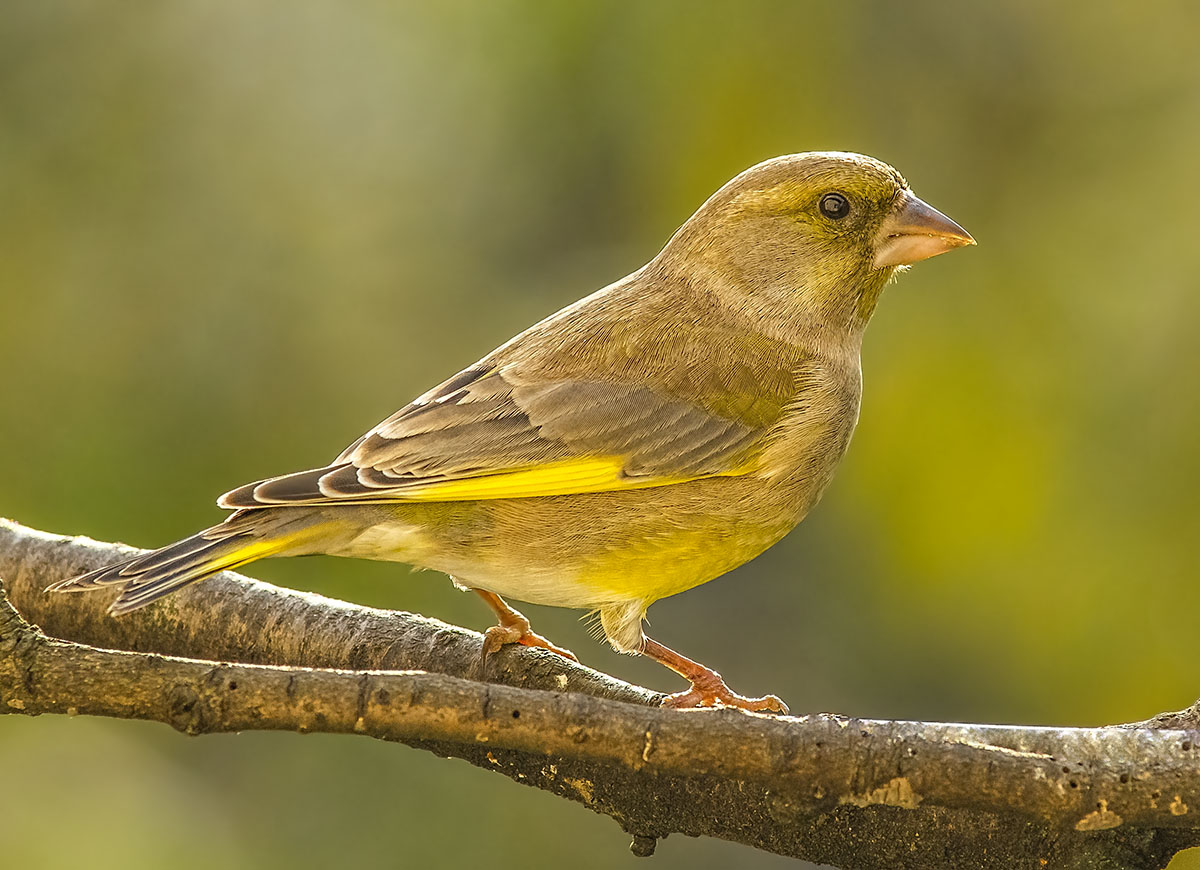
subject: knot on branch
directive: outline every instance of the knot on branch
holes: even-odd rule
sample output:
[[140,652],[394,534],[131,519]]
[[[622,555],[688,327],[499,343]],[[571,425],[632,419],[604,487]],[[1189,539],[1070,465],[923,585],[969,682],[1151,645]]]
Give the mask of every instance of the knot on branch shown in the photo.
[[630,846],[630,850],[636,857],[651,857],[654,853],[656,849],[658,838],[653,835],[647,835],[633,834]]
[[209,703],[192,685],[178,684],[172,687],[167,699],[169,724],[177,730],[193,736],[205,733],[210,729],[214,718]]

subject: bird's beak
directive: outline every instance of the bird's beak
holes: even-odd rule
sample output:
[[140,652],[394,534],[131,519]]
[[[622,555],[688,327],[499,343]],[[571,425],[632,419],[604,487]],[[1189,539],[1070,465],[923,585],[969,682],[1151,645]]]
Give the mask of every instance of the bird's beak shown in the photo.
[[875,240],[874,267],[878,269],[912,264],[959,247],[977,244],[971,235],[955,222],[909,192],[905,192],[881,225]]

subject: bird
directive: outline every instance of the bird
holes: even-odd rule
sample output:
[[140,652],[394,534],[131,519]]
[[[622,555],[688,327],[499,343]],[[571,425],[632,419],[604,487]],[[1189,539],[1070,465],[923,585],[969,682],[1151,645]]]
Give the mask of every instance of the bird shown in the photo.
[[830,483],[860,417],[862,336],[886,285],[911,264],[976,242],[965,229],[920,199],[898,171],[873,157],[845,152],[805,152],[768,159],[740,173],[710,196],[645,266],[537,323],[373,426],[326,465],[247,483],[220,496],[217,505],[232,512],[223,522],[171,545],[53,584],[48,592],[120,588],[108,611],[124,615],[217,572],[268,557],[322,554],[401,562],[446,573],[457,587],[479,594],[498,621],[484,633],[480,662],[508,643],[539,647],[575,660],[575,655],[538,634],[505,598],[590,611],[614,650],[653,658],[688,681],[689,688],[663,698],[669,708],[731,707],[753,712],[787,713],[778,696],[748,697],[733,693],[719,673],[651,639],[643,628],[650,604],[715,579],[766,551],[804,519]]

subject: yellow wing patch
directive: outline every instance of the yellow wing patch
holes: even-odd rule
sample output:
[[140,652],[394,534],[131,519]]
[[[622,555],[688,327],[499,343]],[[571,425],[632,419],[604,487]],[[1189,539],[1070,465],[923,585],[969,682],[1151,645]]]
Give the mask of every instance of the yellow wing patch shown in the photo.
[[748,463],[717,475],[628,477],[623,474],[624,459],[617,457],[595,457],[559,461],[523,469],[453,480],[417,484],[387,494],[389,500],[408,501],[465,501],[562,495],[640,489],[676,484],[713,476],[739,476],[752,470],[752,464]]

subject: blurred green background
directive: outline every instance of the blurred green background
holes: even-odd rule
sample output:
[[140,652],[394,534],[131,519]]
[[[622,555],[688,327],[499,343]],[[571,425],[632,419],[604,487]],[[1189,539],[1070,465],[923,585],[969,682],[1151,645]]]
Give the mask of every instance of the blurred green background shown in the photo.
[[[882,717],[1083,725],[1132,720],[1190,704],[1200,693],[1195,552],[1200,533],[1199,271],[1200,69],[1195,57],[1197,4],[1058,4],[650,3],[183,2],[148,4],[29,0],[0,6],[0,514],[49,530],[157,547],[219,519],[213,497],[248,479],[324,463],[375,421],[528,324],[642,264],[705,197],[741,169],[773,155],[811,149],[861,150],[897,165],[920,195],[974,232],[980,247],[921,264],[886,293],[864,349],[865,407],[851,452],[825,501],[794,535],[749,566],[651,610],[655,637],[719,668],[739,691],[780,693],[794,709]],[[0,765],[22,784],[0,790],[0,825],[10,866],[122,868],[391,866],[594,867],[635,864],[612,821],[466,765],[363,739],[266,733],[187,740],[160,726],[121,722],[0,717]],[[491,615],[436,574],[411,575],[401,566],[309,558],[253,566],[262,579],[483,628]],[[668,691],[682,687],[668,672],[596,645],[573,612],[527,607],[536,627],[598,668]],[[674,837],[660,845],[653,867],[798,866],[739,846]]]

